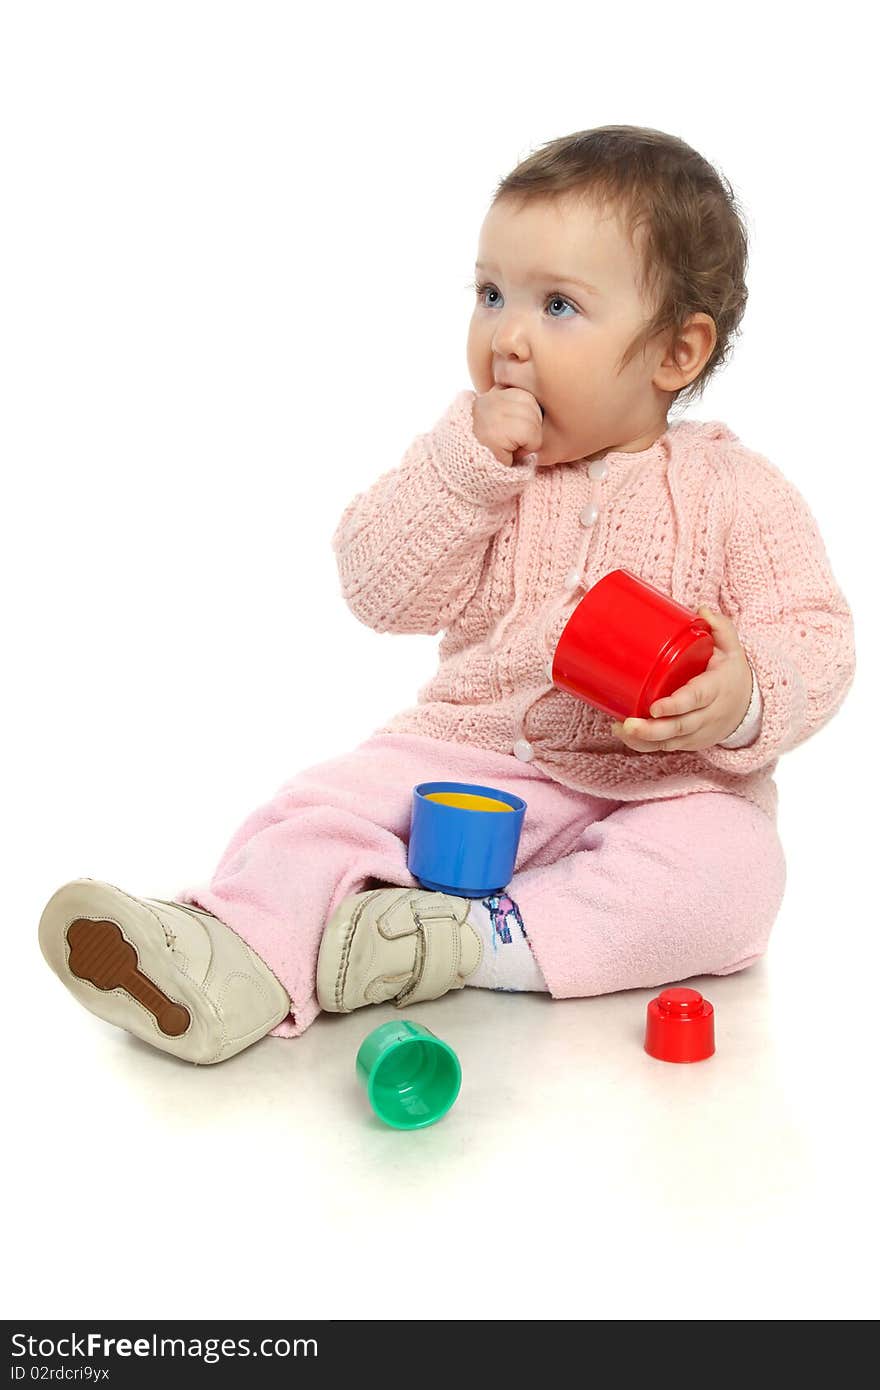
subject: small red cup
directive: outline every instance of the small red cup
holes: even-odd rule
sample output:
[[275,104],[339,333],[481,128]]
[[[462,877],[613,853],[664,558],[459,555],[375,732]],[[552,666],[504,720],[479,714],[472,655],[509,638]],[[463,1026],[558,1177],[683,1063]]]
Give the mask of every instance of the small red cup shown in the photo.
[[585,594],[569,618],[555,649],[551,671],[553,684],[620,720],[628,717],[649,718],[652,703],[671,694],[706,669],[715,647],[711,627],[702,619],[658,589],[624,568],[607,573]]
[[714,1014],[713,1005],[697,991],[686,987],[673,987],[665,990],[648,1004],[644,1048],[649,1055],[663,1061],[677,1063],[695,1062],[707,1059],[715,1053]]

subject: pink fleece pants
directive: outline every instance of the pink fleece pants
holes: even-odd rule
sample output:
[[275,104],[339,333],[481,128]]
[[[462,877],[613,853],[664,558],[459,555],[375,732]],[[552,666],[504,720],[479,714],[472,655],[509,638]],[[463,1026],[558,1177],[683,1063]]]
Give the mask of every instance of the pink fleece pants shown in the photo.
[[204,907],[234,929],[270,967],[291,995],[292,1011],[271,1033],[293,1038],[304,1032],[319,1012],[315,989],[317,955],[324,925],[345,896],[381,885],[418,886],[406,866],[413,786],[432,779],[467,782],[514,792],[527,802],[515,873],[506,890],[518,904],[534,954],[553,998],[579,997],[666,984],[705,974],[726,975],[752,964],[764,951],[785,890],[785,860],[775,824],[762,810],[735,794],[707,792],[636,802],[600,798],[569,789],[513,756],[422,736],[376,734],[351,752],[301,771],[244,821],[229,843],[209,884],[181,890],[175,900]]

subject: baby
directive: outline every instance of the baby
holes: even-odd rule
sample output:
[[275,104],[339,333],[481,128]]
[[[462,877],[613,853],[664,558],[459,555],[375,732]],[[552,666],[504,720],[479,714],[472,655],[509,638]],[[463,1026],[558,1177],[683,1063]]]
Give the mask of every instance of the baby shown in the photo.
[[[498,185],[480,234],[467,358],[474,390],[459,391],[430,432],[417,436],[399,464],[348,505],[332,538],[344,596],[355,617],[378,632],[442,634],[437,672],[408,708],[349,753],[299,772],[239,827],[211,879],[168,900],[133,896],[108,883],[83,877],[59,888],[42,911],[38,937],[47,962],[85,1008],[175,1056],[200,1065],[224,1060],[266,1035],[297,1037],[322,1009],[341,1013],[383,1001],[408,1009],[464,985],[580,997],[741,970],[762,956],[784,892],[785,864],[776,824],[778,758],[824,725],[840,706],[854,676],[853,624],[808,505],[780,471],[719,421],[669,420],[670,408],[697,398],[728,355],[746,304],[747,237],[729,184],[682,140],[652,129],[612,125],[559,138],[527,157]],[[715,642],[708,668],[640,718],[619,722],[552,684],[549,667],[564,624],[586,590],[617,567],[630,570],[709,621]],[[481,900],[423,890],[406,868],[412,788],[429,779],[465,782],[511,791],[527,802],[516,872],[503,893]]]

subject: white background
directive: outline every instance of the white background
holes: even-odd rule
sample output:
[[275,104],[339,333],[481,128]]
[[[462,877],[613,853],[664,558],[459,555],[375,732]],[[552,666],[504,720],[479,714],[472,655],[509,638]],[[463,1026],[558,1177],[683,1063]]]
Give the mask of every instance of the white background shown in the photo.
[[[877,764],[877,368],[876,79],[863,6],[701,6],[519,4],[319,6],[259,3],[30,3],[0,11],[0,370],[3,485],[5,964],[7,1316],[848,1319],[876,1316]],[[346,502],[392,466],[469,382],[464,351],[478,230],[496,182],[540,142],[609,122],[654,126],[683,137],[726,173],[745,208],[751,240],[748,308],[732,361],[691,415],[728,422],[746,445],[770,457],[808,500],[855,618],[859,674],[840,715],[778,767],[788,887],[767,959],[743,975],[703,982],[718,1017],[718,1054],[696,1068],[653,1063],[640,1048],[647,991],[567,1003],[465,990],[419,1013],[460,1052],[466,1085],[444,1122],[414,1136],[383,1129],[352,1080],[357,1043],[390,1010],[321,1019],[298,1041],[267,1040],[220,1067],[192,1069],[81,1010],[42,961],[35,931],[44,902],[63,881],[87,875],[162,898],[209,874],[238,824],[296,770],[349,749],[414,697],[435,668],[437,637],[377,635],[355,621],[340,596],[330,537]]]

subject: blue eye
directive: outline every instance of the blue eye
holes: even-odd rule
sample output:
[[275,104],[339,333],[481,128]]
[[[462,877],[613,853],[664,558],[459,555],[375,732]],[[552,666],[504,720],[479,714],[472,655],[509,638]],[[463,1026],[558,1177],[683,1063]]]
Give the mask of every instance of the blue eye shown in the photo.
[[[495,294],[499,293],[495,287],[489,283],[479,284],[474,283],[471,287],[475,289],[478,300],[482,301],[483,295],[490,290]],[[559,294],[555,293],[547,297],[547,304],[554,303],[562,303],[572,310],[575,314],[578,312],[574,305],[566,298]],[[484,307],[496,307],[493,305],[487,305]],[[558,315],[551,315],[551,317],[561,317]]]

